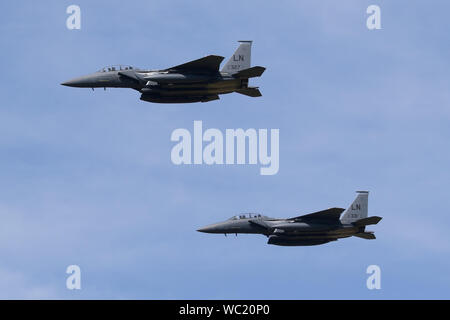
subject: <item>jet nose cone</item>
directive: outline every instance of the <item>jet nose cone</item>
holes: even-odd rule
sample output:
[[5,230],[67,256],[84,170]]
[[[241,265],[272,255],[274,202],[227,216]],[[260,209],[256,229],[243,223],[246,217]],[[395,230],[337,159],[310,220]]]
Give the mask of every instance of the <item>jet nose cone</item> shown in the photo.
[[209,233],[225,233],[228,231],[226,227],[225,227],[223,223],[216,223],[218,224],[214,224],[210,225],[200,228],[197,230],[198,232]]
[[92,78],[88,76],[83,76],[85,77],[80,77],[69,80],[62,83],[60,84],[64,86],[75,87],[82,87],[80,88],[87,87],[92,87],[93,83],[93,79]]
[[212,233],[212,228],[208,226],[204,227],[197,229],[198,232],[207,233]]

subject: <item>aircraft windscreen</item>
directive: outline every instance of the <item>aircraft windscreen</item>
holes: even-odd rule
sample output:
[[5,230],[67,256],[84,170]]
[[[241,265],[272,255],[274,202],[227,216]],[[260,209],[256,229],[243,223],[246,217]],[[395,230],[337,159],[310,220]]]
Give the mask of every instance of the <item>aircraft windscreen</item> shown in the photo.
[[246,214],[242,214],[234,216],[228,219],[229,220],[236,220],[247,219],[258,218],[265,217],[260,214],[254,213],[244,213]]
[[97,71],[100,72],[106,72],[117,71],[132,70],[136,70],[138,69],[131,66],[125,65],[116,65],[112,66],[108,66],[101,69]]

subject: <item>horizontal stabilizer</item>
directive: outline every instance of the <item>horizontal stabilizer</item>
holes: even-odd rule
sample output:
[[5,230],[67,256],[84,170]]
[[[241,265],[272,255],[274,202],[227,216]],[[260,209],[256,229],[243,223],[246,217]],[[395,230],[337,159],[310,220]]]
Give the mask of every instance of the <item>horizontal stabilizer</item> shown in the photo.
[[260,77],[263,73],[265,70],[265,68],[260,66],[256,66],[246,69],[242,70],[232,75],[233,77],[238,78],[245,78]]
[[371,217],[365,218],[358,220],[354,222],[353,221],[353,225],[358,226],[363,226],[377,224],[382,218],[377,216],[373,216]]
[[332,208],[328,209],[297,217],[295,217],[288,220],[323,220],[332,222],[336,222],[338,221],[341,214],[345,209],[341,208]]
[[376,239],[375,235],[371,232],[364,232],[360,233],[354,234],[354,236],[369,240],[371,240]]
[[258,97],[262,96],[262,95],[258,88],[254,87],[250,87],[248,88],[236,90],[237,94],[238,93],[252,97]]
[[179,65],[166,69],[167,70],[193,71],[210,72],[218,72],[220,65],[224,58],[225,57],[213,55],[208,56]]

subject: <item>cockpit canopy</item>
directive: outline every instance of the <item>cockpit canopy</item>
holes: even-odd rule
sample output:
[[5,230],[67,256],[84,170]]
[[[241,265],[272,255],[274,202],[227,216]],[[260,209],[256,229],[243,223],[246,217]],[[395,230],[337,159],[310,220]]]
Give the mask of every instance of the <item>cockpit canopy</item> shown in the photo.
[[103,68],[97,71],[100,72],[108,72],[115,71],[132,70],[139,70],[136,68],[131,66],[125,65],[115,65],[111,66],[108,66]]
[[262,215],[257,213],[242,213],[244,214],[237,215],[230,218],[227,220],[235,220],[248,219],[259,218],[266,217]]

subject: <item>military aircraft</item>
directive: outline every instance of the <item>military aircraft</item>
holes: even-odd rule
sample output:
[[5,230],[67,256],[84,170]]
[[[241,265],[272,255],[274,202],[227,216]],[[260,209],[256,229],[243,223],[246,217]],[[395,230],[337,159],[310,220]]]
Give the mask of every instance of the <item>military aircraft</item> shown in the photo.
[[224,57],[212,55],[169,68],[161,70],[144,70],[128,66],[116,66],[106,67],[92,74],[80,77],[61,83],[65,86],[85,88],[106,88],[106,87],[135,89],[141,93],[140,99],[147,102],[164,103],[179,103],[206,102],[220,99],[218,95],[235,92],[252,97],[258,97],[262,95],[257,87],[249,87],[249,78],[260,77],[266,68],[260,66],[250,67],[252,41],[239,41],[240,45],[233,55],[219,72],[219,68]]
[[307,246],[323,244],[343,238],[354,236],[368,240],[375,239],[374,232],[365,230],[367,225],[377,224],[382,218],[377,216],[368,217],[368,191],[357,191],[357,196],[349,208],[345,209],[341,208],[332,208],[296,217],[284,219],[271,218],[260,214],[244,214],[233,217],[225,221],[214,224],[198,229],[197,231],[206,233],[233,234],[243,233],[248,234],[261,234],[268,237],[268,244],[283,246]]

